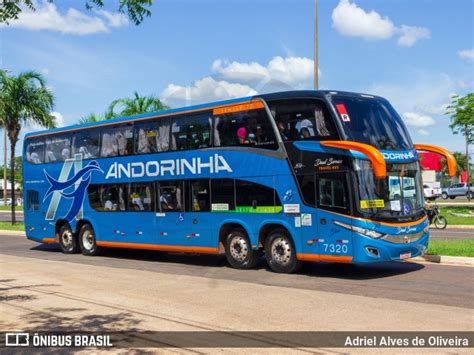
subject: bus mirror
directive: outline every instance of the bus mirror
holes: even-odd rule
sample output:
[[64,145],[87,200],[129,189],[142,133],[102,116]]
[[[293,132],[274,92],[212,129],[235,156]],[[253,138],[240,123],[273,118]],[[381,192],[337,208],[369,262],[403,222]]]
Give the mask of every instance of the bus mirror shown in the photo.
[[326,141],[321,141],[320,144],[322,146],[348,150],[354,150],[362,153],[370,159],[374,172],[375,177],[378,179],[384,179],[386,176],[386,163],[384,158],[382,154],[379,150],[372,146],[367,144],[351,141],[333,141],[330,140]]
[[452,177],[456,175],[456,160],[454,156],[446,149],[438,146],[425,144],[414,144],[414,148],[418,151],[424,151],[429,152],[436,153],[443,156],[446,159],[448,171],[449,176]]

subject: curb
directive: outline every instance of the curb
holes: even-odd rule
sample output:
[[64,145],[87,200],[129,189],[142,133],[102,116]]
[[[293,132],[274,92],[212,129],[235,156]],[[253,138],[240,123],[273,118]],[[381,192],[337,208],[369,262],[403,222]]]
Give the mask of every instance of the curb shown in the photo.
[[12,234],[20,236],[25,236],[26,238],[26,235],[24,231],[7,230],[0,230],[0,234]]
[[428,262],[441,264],[445,265],[468,266],[474,266],[474,257],[463,257],[451,256],[429,255],[425,255],[423,256],[416,257],[410,260],[416,262]]
[[[449,225],[445,228],[448,229],[466,229],[471,230],[469,229],[474,229],[474,225]],[[429,228],[435,230],[437,229],[435,228]]]

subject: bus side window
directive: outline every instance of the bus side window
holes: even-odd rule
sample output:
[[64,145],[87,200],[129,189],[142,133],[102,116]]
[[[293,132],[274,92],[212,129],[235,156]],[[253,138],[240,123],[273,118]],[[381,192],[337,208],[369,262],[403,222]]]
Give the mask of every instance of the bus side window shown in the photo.
[[159,184],[159,202],[162,212],[179,212],[183,210],[183,181],[161,181]]
[[71,157],[71,141],[70,137],[60,136],[50,136],[46,138],[46,146],[45,161],[46,163],[51,162],[61,162]]
[[126,207],[126,200],[127,184],[104,184],[102,185],[96,184],[94,185],[90,185],[88,189],[89,201],[90,206],[94,209],[98,211],[125,211]]
[[235,187],[233,179],[211,179],[211,194],[212,202],[211,206],[213,211],[231,211],[235,210]]
[[308,204],[308,205],[315,206],[316,204],[316,193],[315,178],[314,174],[311,174],[307,175],[298,175],[297,178],[300,188],[304,202]]
[[211,121],[209,113],[198,113],[200,114],[189,115],[175,118],[172,122],[172,133],[174,140],[172,146],[172,150],[188,150],[206,148],[211,146],[210,138],[211,136]]
[[43,138],[33,138],[29,140],[28,141],[26,149],[26,160],[31,163],[34,164],[42,164],[44,160],[45,143]]
[[239,207],[251,207],[255,209],[256,207],[275,206],[281,206],[281,203],[274,189],[263,185],[252,182],[241,180],[236,180],[236,205]]
[[122,156],[126,155],[133,154],[133,134],[132,125],[128,124],[129,125],[123,125],[112,127],[107,127],[102,129],[101,134],[101,146],[100,153],[101,157],[107,157]]
[[136,153],[141,154],[161,152],[165,152],[169,150],[170,142],[170,123],[168,118],[161,118],[159,119],[150,121],[146,121],[142,123],[139,122],[135,124],[135,149]]
[[83,159],[90,159],[98,157],[99,153],[99,138],[100,134],[98,130],[93,129],[91,130],[82,130],[77,132],[73,137],[73,154],[82,154]]
[[27,210],[32,211],[40,210],[39,209],[39,192],[34,190],[28,190],[27,193]]
[[189,186],[186,190],[187,195],[186,200],[186,211],[201,212],[210,212],[210,187],[208,179],[201,179],[199,180],[189,180]]
[[154,187],[152,183],[131,183],[129,187],[128,210],[131,211],[147,211],[149,212],[154,211],[154,203],[155,199],[154,194]]
[[345,174],[320,174],[317,179],[318,207],[333,210],[350,210],[348,192],[347,184]]
[[265,110],[261,109],[244,111],[216,116],[214,120],[214,146],[248,146],[269,149],[277,149],[278,147],[273,127]]

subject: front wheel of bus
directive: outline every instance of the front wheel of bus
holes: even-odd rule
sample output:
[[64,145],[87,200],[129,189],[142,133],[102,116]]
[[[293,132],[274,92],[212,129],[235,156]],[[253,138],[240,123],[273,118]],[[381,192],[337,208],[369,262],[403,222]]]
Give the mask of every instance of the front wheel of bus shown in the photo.
[[274,272],[281,273],[293,273],[299,270],[303,262],[297,260],[295,248],[290,236],[285,230],[274,230],[267,238],[265,242],[265,255],[268,265]]
[[58,236],[60,247],[62,252],[66,254],[71,254],[79,252],[79,248],[76,237],[73,233],[70,226],[67,224],[65,224],[59,228]]
[[249,269],[254,267],[258,261],[258,253],[254,250],[252,248],[250,241],[248,237],[244,231],[240,229],[235,229],[227,236],[226,243],[225,253],[228,261],[231,266],[238,269]]
[[79,242],[82,254],[88,256],[94,256],[100,254],[101,248],[97,246],[96,241],[95,234],[92,226],[88,224],[84,224],[81,228],[79,234]]

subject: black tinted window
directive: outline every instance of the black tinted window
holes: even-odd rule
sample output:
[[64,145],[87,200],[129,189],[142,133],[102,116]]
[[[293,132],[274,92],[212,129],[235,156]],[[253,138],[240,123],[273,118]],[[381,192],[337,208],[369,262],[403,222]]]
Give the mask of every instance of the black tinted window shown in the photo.
[[177,212],[183,210],[183,200],[184,202],[183,194],[184,196],[183,185],[184,185],[182,181],[163,181],[159,183],[159,202],[162,212]]
[[150,121],[138,122],[135,125],[135,136],[136,146],[135,150],[138,154],[142,154],[169,151],[170,131],[170,121],[166,118],[159,119]]
[[92,130],[83,130],[76,132],[73,136],[73,154],[82,154],[84,159],[88,159],[95,158],[99,156],[99,139],[100,133],[96,128]]
[[312,99],[294,99],[290,100],[277,100],[269,103],[270,110],[275,119],[278,129],[283,141],[288,141],[312,139],[314,140],[333,139],[338,139],[338,134],[335,125],[328,111],[323,103],[318,100]]
[[27,193],[27,209],[30,211],[34,211],[39,209],[39,192],[34,190],[28,190]]
[[100,157],[108,157],[121,156],[128,155],[133,153],[133,134],[132,125],[120,125],[118,126],[106,127],[101,130],[101,140]]
[[342,125],[347,136],[351,140],[368,144],[380,149],[389,150],[408,150],[413,148],[406,128],[402,120],[390,104],[384,100],[361,97],[344,97],[336,96],[332,100]]
[[34,139],[30,139],[27,141],[26,152],[26,160],[31,163],[36,164],[42,164],[44,161],[44,159],[45,143],[43,138],[32,138]]
[[276,140],[273,128],[265,110],[263,109],[244,111],[216,116],[214,122],[215,127],[214,132],[214,146],[245,146],[269,149],[277,149],[278,146]]
[[132,183],[129,185],[128,200],[128,211],[154,211],[154,203],[155,199],[154,192],[154,187],[152,183]]
[[318,206],[330,210],[341,210],[348,211],[350,208],[346,178],[346,174],[322,174],[317,177]]
[[194,180],[188,181],[187,195],[187,199],[188,205],[186,208],[187,211],[200,212],[206,212],[210,211],[210,187],[208,178],[201,180]]
[[280,205],[280,201],[279,201],[274,189],[266,186],[251,182],[239,180],[236,180],[236,204],[238,207],[242,206],[271,206]]
[[212,179],[211,182],[212,209],[214,211],[227,211],[235,209],[235,199],[234,180],[230,179]]
[[178,117],[172,120],[172,150],[187,150],[205,148],[211,147],[210,146],[211,119],[210,114],[199,114],[190,116]]
[[315,206],[316,204],[316,195],[315,180],[315,176],[312,174],[308,175],[301,175],[297,176],[298,181],[301,191],[304,202],[308,204],[308,205]]
[[65,160],[71,157],[71,140],[69,136],[47,136],[45,140],[46,145],[45,152],[45,163],[52,162],[60,162]]
[[90,185],[88,189],[89,199],[90,206],[94,209],[98,211],[126,211],[127,204],[128,188],[127,184],[105,184],[101,185]]

